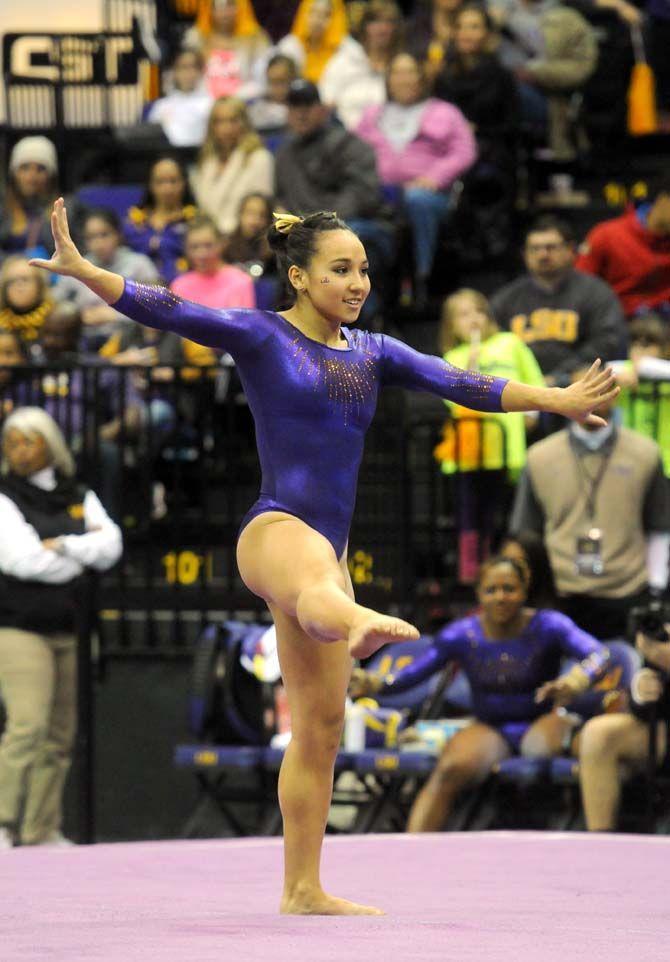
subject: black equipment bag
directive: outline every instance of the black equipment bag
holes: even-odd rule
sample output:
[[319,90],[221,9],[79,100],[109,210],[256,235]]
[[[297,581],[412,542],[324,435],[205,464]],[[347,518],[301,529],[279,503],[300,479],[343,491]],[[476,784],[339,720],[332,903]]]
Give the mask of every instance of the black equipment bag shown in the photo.
[[230,621],[207,626],[196,642],[188,710],[190,731],[198,739],[218,744],[237,745],[267,745],[276,730],[275,719],[274,685],[261,681],[241,664],[242,643],[261,637],[267,630],[267,626]]

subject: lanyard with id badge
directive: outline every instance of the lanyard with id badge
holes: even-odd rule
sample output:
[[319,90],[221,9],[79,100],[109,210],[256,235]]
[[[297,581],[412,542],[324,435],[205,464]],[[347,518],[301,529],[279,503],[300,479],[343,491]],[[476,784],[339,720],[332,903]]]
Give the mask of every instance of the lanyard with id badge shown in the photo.
[[582,576],[599,577],[604,573],[604,566],[602,550],[603,531],[595,523],[595,510],[598,491],[608,465],[612,451],[612,447],[602,459],[596,474],[592,476],[586,469],[581,458],[575,453],[579,473],[585,483],[586,491],[586,510],[589,526],[584,535],[577,537],[576,542],[575,565],[576,573]]

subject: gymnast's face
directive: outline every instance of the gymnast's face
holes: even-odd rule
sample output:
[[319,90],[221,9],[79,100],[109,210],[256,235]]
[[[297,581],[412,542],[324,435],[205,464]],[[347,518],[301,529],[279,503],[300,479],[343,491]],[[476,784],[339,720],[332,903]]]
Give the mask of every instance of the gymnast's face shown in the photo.
[[485,617],[489,623],[501,626],[508,624],[516,618],[526,599],[526,588],[514,567],[508,563],[500,563],[484,571],[478,587],[478,598]]
[[346,230],[322,231],[318,236],[316,251],[307,269],[296,273],[296,283],[298,291],[303,291],[317,311],[330,322],[347,324],[356,322],[370,290],[368,259],[362,243],[353,232]]

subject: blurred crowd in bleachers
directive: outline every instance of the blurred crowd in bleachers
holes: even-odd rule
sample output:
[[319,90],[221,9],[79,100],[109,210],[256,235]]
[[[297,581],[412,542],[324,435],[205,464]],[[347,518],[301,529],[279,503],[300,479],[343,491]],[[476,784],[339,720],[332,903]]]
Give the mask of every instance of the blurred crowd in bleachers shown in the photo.
[[[670,121],[670,85],[662,41],[670,27],[670,2],[659,0],[640,7],[623,0],[507,0],[497,3],[312,0],[276,5],[244,0],[206,0],[175,5],[169,28],[160,36],[162,95],[146,103],[135,130],[152,149],[142,184],[132,181],[68,183],[68,209],[76,240],[91,261],[139,281],[169,285],[177,295],[215,307],[281,308],[285,301],[264,235],[274,211],[337,210],[361,236],[369,252],[374,287],[361,323],[391,332],[458,365],[539,384],[564,386],[595,357],[615,363],[625,391],[614,419],[662,444],[664,466],[670,463],[665,387],[670,311],[670,169],[661,160],[638,177],[624,137],[635,97],[634,50],[645,49],[655,78],[656,130],[661,136]],[[109,401],[101,421],[100,442],[112,467],[118,437],[149,421],[157,447],[175,425],[167,388],[175,366],[188,365],[179,380],[196,379],[196,368],[231,364],[198,345],[132,324],[75,280],[48,278],[27,263],[30,256],[52,249],[48,215],[64,181],[62,160],[48,136],[13,137],[0,210],[0,373],[4,413],[27,399],[31,365],[104,365]],[[496,424],[451,407],[435,456],[444,474],[458,476],[459,576],[471,584],[479,562],[504,527],[526,459],[526,447],[562,427],[549,418],[516,415]],[[603,182],[584,191],[578,181],[611,138],[618,138],[623,158],[607,157],[607,176],[631,187],[628,206],[607,207],[600,198]],[[133,368],[121,408],[112,367]],[[61,397],[78,389],[72,372],[52,390]]]

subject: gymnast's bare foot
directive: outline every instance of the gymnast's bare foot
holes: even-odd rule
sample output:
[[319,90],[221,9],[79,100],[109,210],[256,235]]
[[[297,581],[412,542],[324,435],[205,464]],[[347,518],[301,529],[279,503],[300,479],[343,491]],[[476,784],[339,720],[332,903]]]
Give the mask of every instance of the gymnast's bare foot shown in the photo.
[[419,633],[417,629],[409,623],[398,618],[382,615],[371,611],[356,622],[350,631],[348,639],[349,651],[354,658],[361,659],[368,657],[384,645],[391,642],[399,642],[418,639]]
[[280,906],[280,914],[299,915],[386,915],[383,911],[374,907],[363,905],[328,895],[319,888],[315,889],[305,889],[296,890],[292,893],[284,893]]

